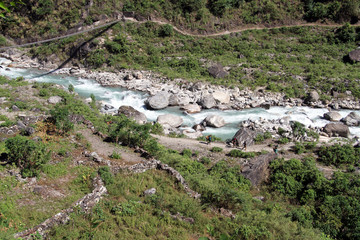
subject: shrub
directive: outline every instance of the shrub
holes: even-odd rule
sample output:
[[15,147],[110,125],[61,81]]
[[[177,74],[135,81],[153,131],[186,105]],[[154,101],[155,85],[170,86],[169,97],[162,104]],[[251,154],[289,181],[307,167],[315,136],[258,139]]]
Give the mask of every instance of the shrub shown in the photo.
[[254,139],[255,143],[258,143],[256,144],[262,143],[265,139],[263,134],[257,134],[255,138]]
[[280,138],[278,142],[281,144],[285,144],[289,143],[289,139],[287,137],[284,137]]
[[73,129],[74,125],[69,119],[69,114],[70,114],[69,110],[67,106],[56,105],[54,108],[55,109],[50,110],[50,114],[58,131],[60,134],[64,134],[68,132]]
[[270,132],[266,131],[263,136],[264,136],[264,139],[271,139],[272,138],[272,134]]
[[86,60],[88,65],[93,67],[98,68],[102,66],[105,62],[106,60],[105,55],[105,51],[103,49],[99,49],[92,52],[91,52],[89,56]]
[[163,25],[162,25],[159,30],[159,33],[158,33],[160,37],[169,37],[173,35],[174,34],[173,27],[171,25],[167,24]]
[[113,152],[110,156],[112,159],[121,159],[122,158],[120,153],[118,153],[114,151]]
[[206,165],[210,163],[211,163],[211,159],[207,157],[202,157],[200,160],[200,162]]
[[218,147],[214,147],[209,151],[214,152],[221,152],[224,150],[222,148]]
[[182,155],[187,157],[190,158],[192,157],[192,151],[189,149],[185,149],[182,151]]
[[112,184],[114,181],[114,177],[110,170],[111,169],[107,166],[103,166],[98,169],[98,172],[101,178],[105,184],[106,185]]
[[16,166],[20,168],[22,173],[23,177],[33,177],[39,175],[40,168],[43,164],[49,161],[50,157],[50,151],[47,151],[46,147],[43,143],[39,142],[35,142],[23,136],[17,135],[16,137],[10,138],[6,140],[5,145],[8,151],[8,159],[10,163],[15,163]]
[[229,152],[229,156],[233,157],[246,158],[250,158],[255,157],[255,153],[251,152],[241,152],[243,151],[236,149],[234,149]]
[[331,165],[339,166],[343,164],[359,164],[360,158],[360,149],[356,148],[349,144],[339,145],[341,144],[334,144],[336,145],[329,146],[325,146],[321,147],[318,153],[319,157],[319,160],[323,162],[327,165]]
[[71,83],[68,87],[68,89],[70,93],[74,92],[74,90],[75,90],[73,85]]
[[48,90],[46,89],[40,89],[39,92],[39,96],[42,97],[46,97],[50,95]]

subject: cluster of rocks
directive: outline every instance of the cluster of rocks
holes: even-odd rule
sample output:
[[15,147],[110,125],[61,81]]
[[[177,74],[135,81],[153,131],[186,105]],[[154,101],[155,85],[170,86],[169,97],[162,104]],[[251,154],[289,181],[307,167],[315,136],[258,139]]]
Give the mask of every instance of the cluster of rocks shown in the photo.
[[33,116],[23,115],[21,114],[17,116],[18,120],[15,125],[14,125],[7,127],[1,127],[0,129],[0,133],[7,135],[13,135],[18,132],[22,131],[24,135],[29,136],[30,136],[35,133],[35,129],[30,125],[37,123],[36,122],[44,120],[46,117],[45,115]]
[[341,121],[343,123],[348,126],[359,126],[360,124],[360,116],[355,112],[350,112],[346,117],[342,118],[342,116],[337,112],[335,111],[331,111],[326,113],[323,115],[323,118],[332,122],[337,122]]

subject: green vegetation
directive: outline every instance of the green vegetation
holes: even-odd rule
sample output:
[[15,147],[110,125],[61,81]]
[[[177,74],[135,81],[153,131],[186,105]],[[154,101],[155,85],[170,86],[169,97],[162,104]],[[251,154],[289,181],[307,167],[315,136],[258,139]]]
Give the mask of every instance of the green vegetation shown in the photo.
[[356,148],[349,144],[339,145],[341,144],[335,144],[331,146],[322,146],[319,151],[318,156],[319,154],[319,160],[327,165],[332,165],[339,166],[343,164],[347,164],[359,166],[360,162],[360,148]]
[[311,160],[307,160],[303,162],[294,159],[288,161],[280,160],[273,161],[270,165],[272,170],[270,187],[275,191],[282,194],[287,198],[292,199],[303,206],[295,209],[288,214],[294,221],[298,221],[303,226],[312,226],[320,229],[326,234],[335,239],[356,239],[359,233],[357,228],[360,218],[355,214],[358,210],[360,206],[359,195],[357,190],[359,187],[359,174],[335,172],[333,177],[330,181],[324,177],[315,166],[315,161]]
[[209,151],[214,152],[221,152],[224,150],[220,147],[214,147]]
[[232,157],[245,158],[250,158],[255,157],[255,153],[251,152],[244,152],[240,150],[236,149],[232,149],[229,153],[228,155]]
[[49,161],[51,153],[47,150],[46,146],[42,143],[36,142],[25,137],[17,135],[15,137],[7,139],[6,142],[7,153],[9,162],[14,164],[21,169],[21,173],[23,177],[31,177],[39,175],[40,170],[42,165],[43,164]]

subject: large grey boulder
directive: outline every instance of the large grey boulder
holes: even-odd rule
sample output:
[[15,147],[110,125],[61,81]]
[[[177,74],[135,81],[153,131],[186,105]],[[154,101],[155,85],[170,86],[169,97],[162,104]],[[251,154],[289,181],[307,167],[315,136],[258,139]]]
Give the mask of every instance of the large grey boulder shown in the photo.
[[258,133],[259,132],[246,128],[242,127],[242,128],[238,130],[235,134],[233,138],[237,139],[239,146],[243,146],[245,141],[247,146],[250,146],[254,144],[254,139]]
[[171,126],[172,127],[176,128],[181,126],[183,122],[183,119],[179,116],[174,115],[170,114],[166,114],[164,115],[159,115],[157,119],[157,122],[162,125],[167,124]]
[[223,117],[216,115],[209,115],[211,116],[207,116],[203,121],[203,123],[202,125],[218,128],[222,127],[226,124],[224,119],[223,118]]
[[182,133],[183,134],[187,137],[193,139],[198,139],[196,138],[201,137],[204,135],[201,132],[188,130],[183,130]]
[[132,107],[130,106],[120,106],[118,110],[118,115],[122,114],[131,119],[135,120],[137,123],[142,124],[146,123],[147,122],[147,118],[145,114],[140,112]]
[[277,158],[277,154],[271,153],[267,153],[269,154],[260,155],[259,157],[251,159],[246,165],[242,167],[242,173],[241,173],[245,178],[249,179],[253,186],[260,186],[261,183],[267,181],[270,174],[269,167],[269,163],[273,160]]
[[177,94],[171,94],[169,97],[169,106],[180,106],[189,104],[190,100],[189,96],[185,95],[184,96],[180,96]]
[[328,112],[323,115],[323,118],[330,121],[335,122],[341,121],[339,120],[343,117],[337,112],[333,111],[329,112]]
[[221,64],[216,64],[208,68],[208,70],[209,74],[215,78],[223,78],[227,76],[228,74],[228,72],[226,72]]
[[317,102],[320,98],[320,97],[317,91],[314,90],[310,92],[307,99],[308,102]]
[[58,96],[52,96],[48,99],[48,103],[52,104],[56,104],[61,102],[62,101],[62,97]]
[[168,93],[164,92],[160,92],[155,95],[150,97],[149,97],[147,101],[146,100],[146,104],[150,109],[159,110],[157,109],[162,109],[166,108],[169,104],[169,98]]
[[197,104],[188,104],[181,107],[181,109],[185,111],[185,112],[190,114],[193,113],[197,113],[201,111],[201,109],[199,105]]
[[348,138],[350,134],[349,127],[343,124],[339,123],[328,123],[323,129],[324,132],[328,134],[329,137],[343,137]]
[[348,114],[345,118],[341,119],[342,122],[348,126],[359,126],[360,124],[360,116],[356,113],[354,112],[352,112]]
[[202,108],[207,109],[209,109],[215,106],[216,104],[215,97],[214,99],[213,95],[208,94],[204,96],[203,96],[199,103],[202,107]]
[[228,104],[230,101],[230,94],[228,92],[222,91],[214,91],[212,95],[213,95],[213,97],[218,103],[223,104]]
[[349,53],[349,56],[350,60],[359,62],[360,60],[360,49],[356,49],[352,51]]

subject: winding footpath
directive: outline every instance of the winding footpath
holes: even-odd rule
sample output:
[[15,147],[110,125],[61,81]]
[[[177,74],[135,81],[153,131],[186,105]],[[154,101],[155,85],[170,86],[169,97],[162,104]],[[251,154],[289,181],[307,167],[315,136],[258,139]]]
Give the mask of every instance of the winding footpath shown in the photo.
[[[165,25],[167,24],[172,26],[174,30],[182,34],[187,36],[198,37],[213,37],[232,34],[233,33],[237,33],[249,30],[277,29],[283,28],[315,26],[320,27],[339,27],[343,24],[330,24],[308,23],[276,26],[272,27],[267,27],[262,25],[258,26],[246,27],[248,26],[233,29],[231,30],[225,30],[220,32],[214,33],[194,34],[180,29],[169,22],[164,21],[155,19],[140,21],[136,20],[135,18],[129,17],[128,18],[123,16],[122,18],[96,26],[96,25],[87,29],[78,31],[78,32],[66,34],[66,35],[56,37],[28,43],[17,45],[2,47],[1,46],[0,51],[6,50],[12,48],[26,47],[32,45],[41,44],[66,38],[69,37],[78,35],[105,27],[109,27],[116,24],[120,22],[134,22],[139,23],[152,22],[156,23],[160,25]],[[351,25],[355,27],[360,26],[360,23]]]

